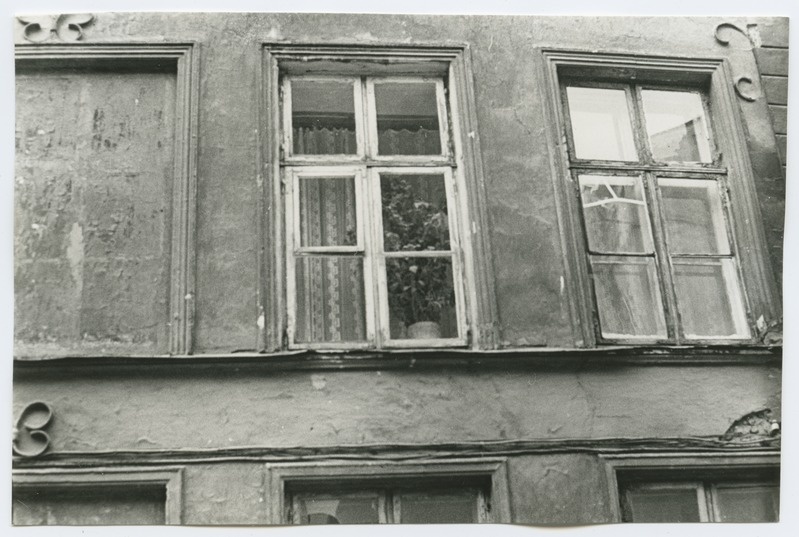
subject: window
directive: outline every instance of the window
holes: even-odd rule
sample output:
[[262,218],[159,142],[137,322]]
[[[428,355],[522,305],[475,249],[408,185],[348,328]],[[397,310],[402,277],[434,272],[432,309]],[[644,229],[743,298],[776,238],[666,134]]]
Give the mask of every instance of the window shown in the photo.
[[181,524],[181,508],[182,468],[124,469],[103,468],[94,470],[64,470],[16,471],[13,476],[12,503],[12,524],[21,526],[36,525],[140,525]]
[[562,95],[569,120],[571,172],[578,190],[601,339],[611,340],[638,339],[667,341],[722,339],[748,339],[750,335],[736,257],[725,207],[729,204],[725,194],[726,172],[716,155],[704,94],[701,90],[666,88],[634,84],[599,84],[565,80]]
[[289,74],[282,76],[282,175],[285,212],[288,330],[289,347],[311,348],[462,345],[466,343],[466,319],[457,181],[459,172],[454,152],[446,76]]
[[622,490],[622,508],[623,522],[777,522],[779,517],[779,486],[773,481],[736,480],[680,481],[648,482],[629,484]]
[[417,463],[374,461],[271,463],[266,465],[269,490],[269,524],[441,523],[510,522],[506,460],[496,458],[482,458],[478,460],[456,459],[446,461]]
[[439,523],[453,524],[482,522],[487,520],[486,501],[483,490],[475,486],[439,486],[420,487],[416,481],[412,486],[397,485],[390,488],[351,488],[339,487],[331,491],[301,490],[290,494],[290,508],[288,519],[295,524],[376,524],[393,523],[416,524]]
[[697,453],[686,455],[661,454],[599,455],[605,464],[615,522],[776,522],[779,518],[779,454],[762,452],[745,454]]
[[727,61],[546,50],[541,55],[552,108],[545,110],[546,119],[559,126],[547,135],[554,155],[553,176],[564,257],[565,283],[576,344],[589,346],[599,343],[654,344],[737,344],[754,341],[781,317],[780,300],[765,242],[753,171],[729,65]]

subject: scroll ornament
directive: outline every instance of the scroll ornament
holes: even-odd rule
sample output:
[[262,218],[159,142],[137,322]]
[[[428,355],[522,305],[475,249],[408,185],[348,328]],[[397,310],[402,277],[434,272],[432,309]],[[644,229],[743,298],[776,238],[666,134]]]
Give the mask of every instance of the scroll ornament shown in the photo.
[[12,449],[14,454],[21,457],[29,458],[39,456],[47,450],[50,444],[50,438],[45,430],[51,423],[53,416],[52,408],[45,402],[34,402],[24,408],[17,421],[13,434]]
[[69,42],[78,41],[83,38],[83,27],[88,25],[94,20],[94,16],[90,14],[55,14],[53,15],[26,15],[17,17],[18,21],[24,25],[23,36],[28,42],[39,43],[51,39],[54,35],[62,41]]

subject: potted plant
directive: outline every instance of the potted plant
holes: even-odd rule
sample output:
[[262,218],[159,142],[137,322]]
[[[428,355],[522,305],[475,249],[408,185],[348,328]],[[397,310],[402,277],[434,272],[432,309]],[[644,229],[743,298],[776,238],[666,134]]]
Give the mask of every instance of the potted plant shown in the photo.
[[383,202],[384,250],[394,252],[400,251],[408,252],[409,257],[394,257],[386,259],[387,285],[392,317],[396,315],[406,330],[405,337],[412,339],[434,339],[442,337],[440,324],[442,312],[454,303],[449,257],[414,257],[412,252],[427,251],[446,251],[450,249],[446,199],[441,192],[441,202],[424,201],[418,191],[419,180],[413,177],[394,176],[381,183]]

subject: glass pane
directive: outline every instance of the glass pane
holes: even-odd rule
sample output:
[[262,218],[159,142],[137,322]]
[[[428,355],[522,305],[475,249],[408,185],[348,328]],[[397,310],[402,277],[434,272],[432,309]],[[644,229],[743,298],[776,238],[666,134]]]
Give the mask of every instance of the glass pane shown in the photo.
[[400,500],[401,523],[410,524],[445,523],[451,524],[470,523],[478,523],[477,505],[478,493],[474,489],[464,491],[437,492],[427,493],[409,493],[401,495]]
[[381,194],[384,240],[384,251],[403,251],[450,250],[450,240],[448,224],[447,201],[444,175],[389,175],[381,174]]
[[779,517],[779,487],[767,485],[753,486],[745,486],[725,486],[716,488],[717,508],[721,522],[733,522],[737,523],[754,522],[777,522]]
[[291,96],[293,139],[293,154],[357,154],[353,83],[345,81],[314,81],[297,79],[291,81]]
[[728,254],[730,250],[725,227],[718,187],[715,181],[699,180],[659,179],[659,185],[667,230],[668,246],[671,253],[705,254],[712,253]]
[[357,244],[355,192],[354,177],[338,177],[336,178],[299,178],[300,228],[300,246],[351,246]]
[[617,177],[581,175],[579,179],[587,237],[590,250],[595,252],[612,253],[653,253],[653,242],[640,177]]
[[602,335],[607,338],[641,337],[667,337],[661,295],[655,271],[654,259],[635,260],[628,258],[623,261],[602,259],[594,257],[591,261]]
[[568,104],[576,155],[578,159],[633,161],[638,161],[629,114],[626,93],[621,89],[567,87]]
[[712,162],[708,129],[700,95],[696,93],[671,91],[649,90],[641,90],[646,125],[652,153],[655,160],[679,162]]
[[418,257],[386,258],[387,285],[391,339],[423,339],[454,338],[458,337],[457,321],[451,257],[422,258]]
[[653,523],[662,522],[700,522],[697,491],[696,487],[687,487],[685,488],[643,489],[625,491],[625,496],[631,522],[649,522]]
[[438,155],[442,153],[436,91],[436,84],[432,82],[406,82],[401,83],[374,83],[378,138],[378,151],[380,155]]
[[365,313],[363,259],[359,257],[314,256],[310,257],[297,257],[295,261],[296,285],[296,314],[295,341],[301,343],[361,341],[365,339]]
[[320,494],[299,494],[295,496],[295,507],[298,512],[300,524],[376,524],[380,521],[379,511],[380,507],[378,494],[374,492],[360,492],[362,493]]
[[705,261],[701,264],[690,264],[685,260],[673,260],[674,272],[674,282],[678,308],[686,337],[692,338],[729,336],[748,337],[749,334],[736,273],[731,259]]

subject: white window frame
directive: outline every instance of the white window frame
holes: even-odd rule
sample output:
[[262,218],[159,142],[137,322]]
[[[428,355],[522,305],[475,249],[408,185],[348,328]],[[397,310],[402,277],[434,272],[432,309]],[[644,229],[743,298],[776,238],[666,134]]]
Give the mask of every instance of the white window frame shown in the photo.
[[[404,76],[320,76],[303,74],[284,76],[282,82],[282,131],[283,158],[281,164],[286,237],[285,244],[287,321],[286,325],[287,345],[289,349],[307,349],[430,348],[463,346],[467,344],[468,326],[465,263],[460,237],[463,201],[459,197],[457,184],[463,181],[460,169],[452,152],[451,138],[455,135],[449,121],[444,75],[438,77]],[[297,311],[296,258],[304,254],[362,254],[364,261],[364,283],[366,340],[362,342],[316,342],[302,343],[296,341]],[[390,330],[386,267],[386,259],[393,257],[449,257],[452,262],[453,290],[455,298],[457,337],[429,339],[391,339]],[[435,175],[444,177],[450,238],[450,250],[431,252],[387,252],[383,251],[382,206],[380,192],[380,173],[396,175]],[[294,80],[311,81],[345,81],[353,84],[357,151],[356,155],[293,155],[291,85]],[[441,155],[379,155],[374,86],[383,83],[414,83],[435,82]],[[323,247],[300,247],[300,224],[298,182],[305,177],[355,177],[357,246]]]

